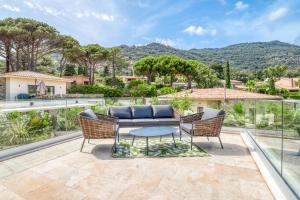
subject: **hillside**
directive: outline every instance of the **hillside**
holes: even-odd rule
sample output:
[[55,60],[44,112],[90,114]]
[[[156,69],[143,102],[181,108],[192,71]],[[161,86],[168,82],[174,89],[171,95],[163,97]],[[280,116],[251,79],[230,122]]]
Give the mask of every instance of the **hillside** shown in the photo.
[[141,46],[131,46],[123,45],[119,46],[122,54],[130,60],[134,61],[138,59],[147,55],[151,55],[174,54],[181,57],[185,58],[194,59],[202,61],[206,63],[218,62],[222,62],[224,60],[230,60],[233,66],[237,68],[244,69],[259,69],[267,66],[276,65],[285,65],[292,67],[300,66],[300,46],[290,44],[277,41],[273,41],[267,42],[244,43],[232,45],[222,48],[212,48],[196,49],[184,50],[178,49],[168,46],[163,45],[158,43],[152,43],[147,45]]

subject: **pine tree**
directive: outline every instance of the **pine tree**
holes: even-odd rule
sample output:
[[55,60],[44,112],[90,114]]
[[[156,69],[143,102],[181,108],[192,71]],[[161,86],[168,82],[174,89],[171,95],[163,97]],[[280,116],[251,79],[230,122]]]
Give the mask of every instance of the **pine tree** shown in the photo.
[[75,65],[74,65],[69,64],[65,65],[64,75],[67,76],[71,76],[76,74],[75,67]]
[[230,71],[230,67],[228,59],[226,62],[225,69],[225,84],[226,88],[231,88],[231,82]]

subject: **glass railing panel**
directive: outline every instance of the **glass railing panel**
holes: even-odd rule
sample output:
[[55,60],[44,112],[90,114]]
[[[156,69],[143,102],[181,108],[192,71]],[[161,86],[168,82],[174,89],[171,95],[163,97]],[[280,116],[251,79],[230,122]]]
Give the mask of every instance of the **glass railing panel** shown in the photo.
[[225,126],[234,127],[245,127],[245,119],[246,107],[246,103],[243,101],[227,101],[226,104],[223,105],[222,108],[226,112],[226,116],[224,120],[224,124]]
[[284,121],[283,132],[283,148],[282,155],[283,153],[282,166],[282,177],[287,181],[290,186],[299,197],[300,195],[300,172],[299,168],[300,164],[300,106],[299,102],[285,102],[283,105],[284,109],[283,110]]
[[282,156],[281,152],[282,146],[282,103],[281,101],[256,101],[256,112],[255,121],[256,123],[255,138],[258,144],[267,157],[273,165],[279,173],[281,170],[281,162]]

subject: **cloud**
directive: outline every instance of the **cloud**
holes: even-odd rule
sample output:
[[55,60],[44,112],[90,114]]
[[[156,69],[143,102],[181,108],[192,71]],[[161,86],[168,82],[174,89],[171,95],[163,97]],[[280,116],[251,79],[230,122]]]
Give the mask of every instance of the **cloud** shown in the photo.
[[0,7],[10,11],[15,12],[20,12],[20,8],[8,5],[9,4],[4,4]]
[[284,7],[281,7],[277,9],[270,12],[267,16],[268,21],[274,21],[283,17],[287,15],[288,13],[288,9]]
[[248,4],[241,2],[243,1],[239,1],[235,3],[235,8],[234,9],[238,11],[242,11],[248,8],[250,6]]
[[178,40],[174,40],[167,38],[155,38],[155,42],[168,46],[174,47],[178,45]]
[[28,1],[24,1],[24,4],[32,9],[37,10],[46,14],[47,14],[58,17],[59,16],[65,16],[65,11],[63,10],[58,10],[54,8],[42,5],[38,3],[33,3]]
[[104,21],[114,21],[115,17],[112,15],[105,14],[94,12],[90,12],[86,10],[85,11],[81,11],[76,13],[76,17],[78,18],[82,18],[86,17],[87,18],[91,17]]
[[202,26],[196,26],[192,25],[188,27],[182,32],[188,33],[192,35],[203,35],[207,32],[206,31]]
[[205,28],[201,26],[197,26],[191,25],[182,31],[185,33],[187,33],[191,35],[196,35],[201,36],[207,34],[211,34],[209,35],[213,36],[217,34],[217,30],[215,29],[211,29]]

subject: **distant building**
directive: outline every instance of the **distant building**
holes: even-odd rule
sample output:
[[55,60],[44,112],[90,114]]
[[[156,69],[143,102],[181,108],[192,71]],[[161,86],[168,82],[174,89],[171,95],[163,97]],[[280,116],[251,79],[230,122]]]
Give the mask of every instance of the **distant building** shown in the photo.
[[88,85],[89,83],[89,78],[87,76],[81,75],[74,75],[72,76],[64,76],[63,78],[67,80],[68,80],[68,82],[67,86],[74,85]]
[[290,91],[299,91],[298,80],[298,78],[281,78],[275,82],[275,87],[278,89],[286,89]]
[[11,72],[0,75],[0,93],[2,98],[11,100],[16,99],[16,95],[23,93],[31,95],[36,95],[37,86],[42,80],[47,88],[46,94],[51,96],[52,95],[66,95],[66,87],[68,80],[58,77],[51,75],[30,71],[18,71],[16,72]]
[[125,83],[129,82],[133,80],[145,80],[147,79],[143,77],[133,76],[120,76],[119,78]]
[[226,89],[226,94],[224,88],[208,88],[206,89],[192,89],[170,94],[159,96],[160,100],[167,99],[171,99],[176,98],[178,99],[186,97],[195,101],[199,103],[199,105],[203,106],[220,105],[226,98],[226,102],[228,100],[235,100],[239,101],[248,100],[281,100],[282,98],[283,97],[270,95],[251,92],[239,90],[231,89]]

